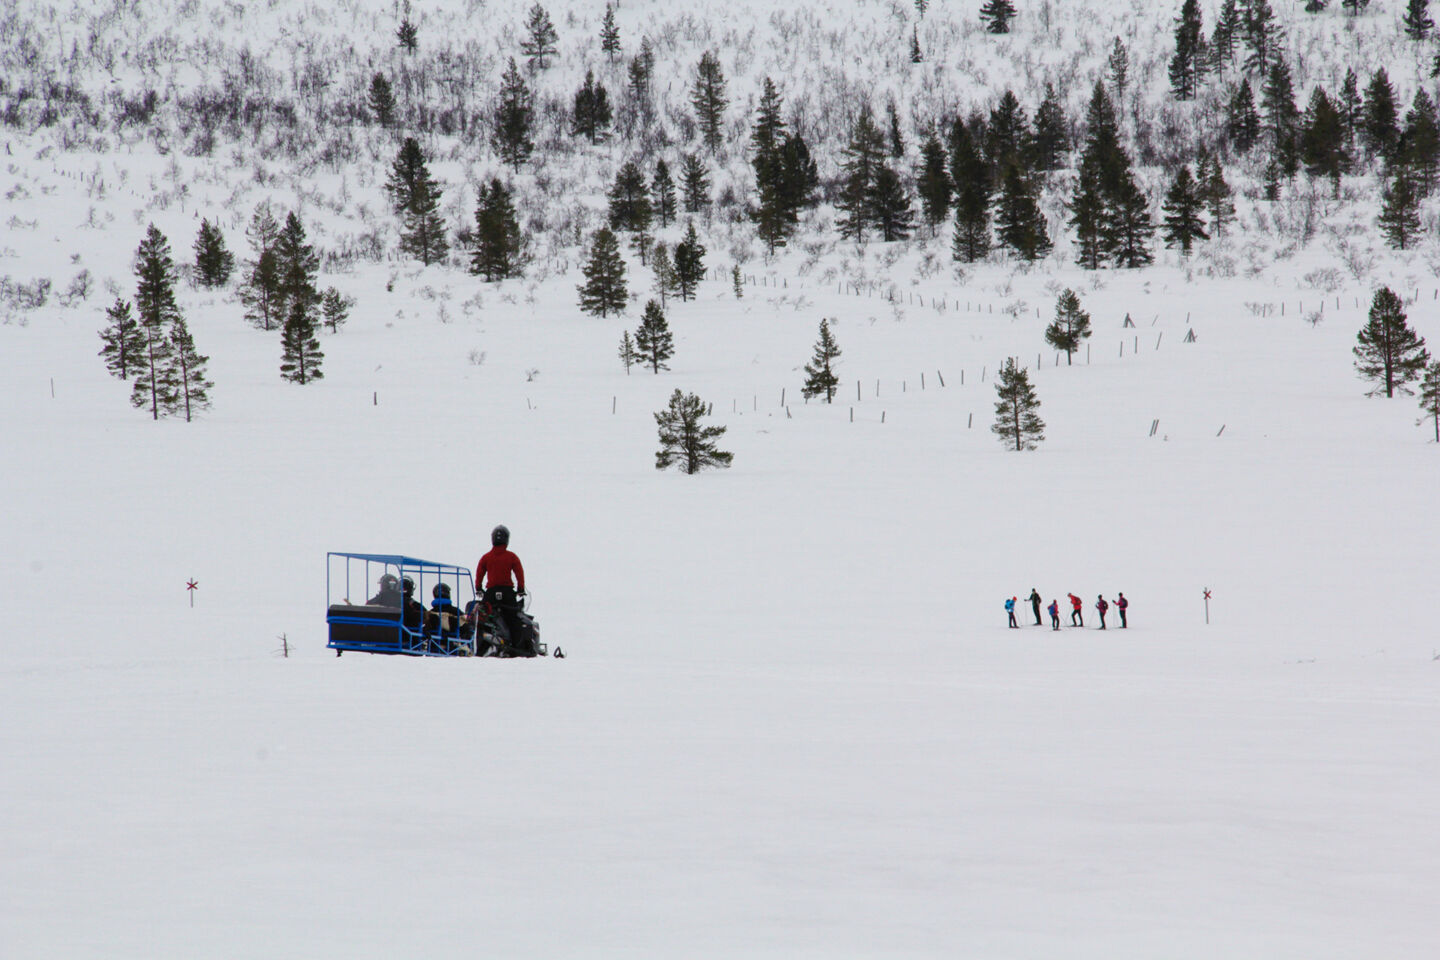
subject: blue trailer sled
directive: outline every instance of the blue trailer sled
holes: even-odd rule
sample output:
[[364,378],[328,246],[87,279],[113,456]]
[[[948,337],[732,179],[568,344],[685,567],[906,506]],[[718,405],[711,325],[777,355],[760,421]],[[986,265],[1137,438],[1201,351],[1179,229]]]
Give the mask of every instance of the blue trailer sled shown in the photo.
[[340,655],[345,651],[416,656],[546,656],[546,646],[539,641],[538,624],[522,610],[511,611],[511,621],[521,626],[514,638],[500,610],[475,597],[473,576],[468,568],[400,555],[332,552],[327,554],[327,605],[328,647]]

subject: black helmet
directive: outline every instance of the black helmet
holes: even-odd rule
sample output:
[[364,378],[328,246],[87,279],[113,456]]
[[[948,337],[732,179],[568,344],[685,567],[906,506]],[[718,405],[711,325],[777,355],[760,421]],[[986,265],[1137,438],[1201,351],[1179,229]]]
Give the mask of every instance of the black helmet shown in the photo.
[[414,581],[409,577],[404,577],[402,581],[401,581],[404,593],[408,595],[413,593],[415,589]]
[[503,525],[497,525],[492,532],[492,546],[503,547],[507,546],[510,538],[510,533],[507,527]]
[[382,591],[388,592],[392,592],[399,589],[399,582],[396,576],[392,573],[387,572],[380,577],[379,584]]
[[442,598],[449,599],[451,596],[451,591],[449,585],[443,582],[438,584],[433,588],[432,595],[435,598]]

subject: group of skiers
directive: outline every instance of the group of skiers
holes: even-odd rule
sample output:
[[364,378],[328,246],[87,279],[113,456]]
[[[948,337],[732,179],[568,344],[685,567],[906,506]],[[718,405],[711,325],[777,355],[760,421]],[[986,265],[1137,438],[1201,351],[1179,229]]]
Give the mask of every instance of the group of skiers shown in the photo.
[[[1071,592],[1067,596],[1072,608],[1071,625],[1083,627],[1083,600]],[[1127,615],[1128,601],[1121,591],[1113,604],[1119,615],[1121,628],[1128,628]],[[1042,598],[1036,589],[1032,588],[1032,594],[1027,598],[1031,605],[1035,619],[1035,625],[1043,625],[1041,614]],[[1106,629],[1106,617],[1111,605],[1102,595],[1097,595],[1095,606],[1100,618],[1100,630]],[[1015,611],[1019,598],[1013,597],[1005,600],[1005,607],[1008,617],[1009,628],[1018,628]],[[1050,617],[1052,630],[1060,631],[1060,615],[1058,601],[1052,600],[1046,609]]]

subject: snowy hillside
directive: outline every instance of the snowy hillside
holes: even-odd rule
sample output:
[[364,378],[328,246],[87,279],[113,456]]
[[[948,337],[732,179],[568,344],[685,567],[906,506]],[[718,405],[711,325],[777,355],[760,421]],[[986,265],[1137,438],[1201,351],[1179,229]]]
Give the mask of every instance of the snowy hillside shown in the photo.
[[[556,145],[515,177],[536,256],[524,278],[487,285],[454,262],[426,267],[402,257],[383,188],[397,137],[367,125],[308,126],[397,62],[394,8],[370,1],[328,5],[28,3],[5,14],[5,96],[42,73],[104,102],[107,88],[163,93],[152,125],[5,122],[0,271],[14,289],[52,281],[43,307],[12,296],[0,325],[0,655],[0,953],[7,957],[560,957],[1427,958],[1434,955],[1440,843],[1432,806],[1440,765],[1434,586],[1440,533],[1434,429],[1412,397],[1368,398],[1351,352],[1377,286],[1394,287],[1416,332],[1440,346],[1433,198],[1418,247],[1394,252],[1374,232],[1376,171],[1357,171],[1338,200],[1302,176],[1278,204],[1258,199],[1259,171],[1238,162],[1236,228],[1186,260],[1157,243],[1154,267],[1087,271],[1075,265],[1057,192],[1043,199],[1058,251],[1030,266],[1001,253],[956,271],[946,229],[896,244],[840,242],[828,204],[807,215],[792,246],[770,259],[743,217],[702,218],[708,274],[692,302],[669,299],[670,371],[625,370],[615,352],[651,294],[652,273],[629,252],[630,308],[601,320],[576,307],[579,265],[625,147]],[[1172,4],[1025,4],[1011,37],[985,38],[970,3],[902,3],[669,5],[626,0],[617,15],[628,56],[641,32],[655,40],[673,151],[683,150],[689,73],[703,49],[716,48],[732,80],[731,137],[715,168],[715,193],[752,188],[744,148],[760,77],[780,76],[832,176],[850,96],[895,97],[921,122],[937,108],[986,107],[1010,80],[1032,108],[1045,79],[1066,79],[1068,107],[1079,112],[1117,34],[1131,45],[1138,115],[1162,116]],[[238,259],[256,203],[300,211],[322,258],[320,281],[355,299],[346,326],[323,334],[324,380],[301,386],[280,379],[280,335],[248,325],[235,281],[215,292],[182,280],[178,302],[216,386],[198,418],[151,420],[97,356],[107,305],[135,294],[132,256],[152,221],[185,265],[202,218],[217,219]],[[326,551],[398,552],[472,567],[502,521],[524,561],[544,637],[566,660],[338,658],[325,648]],[[177,97],[240,69],[242,47],[259,85],[303,103],[300,156],[223,132],[211,156],[190,150]],[[477,111],[520,41],[526,2],[414,6],[426,70],[465,50]],[[1396,42],[1397,0],[1356,20],[1281,5],[1300,89],[1344,75],[1345,53]],[[693,476],[655,470],[656,414],[676,388],[709,401],[734,466]],[[623,85],[596,47],[602,4],[552,3],[561,51],[541,94],[564,103],[591,65]],[[484,137],[427,136],[450,224],[471,223],[476,185],[501,169]],[[1008,451],[992,433],[995,369],[1012,356],[1029,370],[1047,428],[1036,452]],[[1069,365],[1043,338],[1062,289],[1078,292],[1096,331]],[[822,317],[842,347],[836,403],[804,402],[800,391]],[[1030,589],[1085,599],[1085,629],[1033,626]],[[1387,62],[1407,104],[1429,61],[1408,51]],[[1129,629],[1096,630],[1095,598],[1130,598]],[[343,67],[332,86],[291,84],[307,60]],[[918,73],[897,71],[914,27],[929,54]],[[1019,596],[1021,629],[1007,629],[1002,604]],[[1140,166],[1153,195],[1169,174]]]

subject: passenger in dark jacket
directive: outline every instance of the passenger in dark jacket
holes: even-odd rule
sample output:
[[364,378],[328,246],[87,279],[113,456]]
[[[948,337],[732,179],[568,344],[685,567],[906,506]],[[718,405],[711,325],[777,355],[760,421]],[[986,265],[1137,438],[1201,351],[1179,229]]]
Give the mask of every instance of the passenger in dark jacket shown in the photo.
[[1042,625],[1041,612],[1042,599],[1035,588],[1032,588],[1032,592],[1028,599],[1031,603],[1036,625]]

